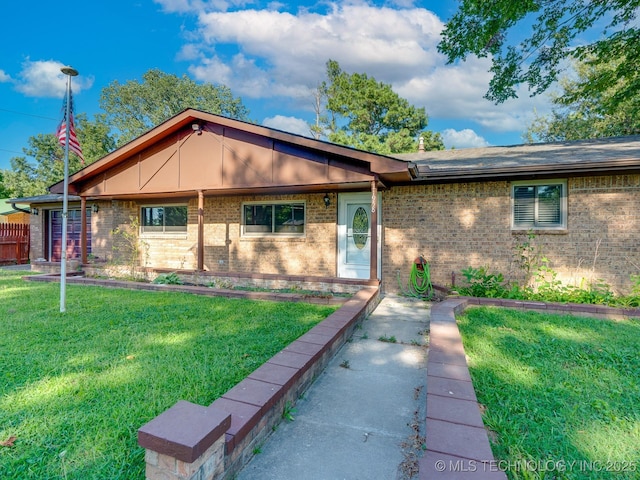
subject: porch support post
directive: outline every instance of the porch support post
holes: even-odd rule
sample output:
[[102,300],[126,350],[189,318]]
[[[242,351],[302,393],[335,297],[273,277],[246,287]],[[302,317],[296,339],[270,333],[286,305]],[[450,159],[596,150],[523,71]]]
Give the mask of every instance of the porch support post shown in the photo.
[[370,240],[371,238],[370,259],[370,280],[378,280],[378,219],[377,196],[377,180],[374,178],[371,182],[371,233]]
[[87,264],[87,236],[86,213],[86,197],[81,196],[80,217],[81,215],[81,232],[80,236],[81,250],[81,260],[82,264]]
[[197,259],[197,270],[200,271],[204,270],[204,195],[202,190],[198,190],[198,236]]

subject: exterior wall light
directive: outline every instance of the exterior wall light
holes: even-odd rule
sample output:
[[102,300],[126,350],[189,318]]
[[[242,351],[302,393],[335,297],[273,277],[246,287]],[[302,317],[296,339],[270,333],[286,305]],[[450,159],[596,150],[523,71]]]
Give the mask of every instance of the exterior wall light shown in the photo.
[[330,198],[328,194],[325,194],[324,198],[323,196],[324,205],[325,203],[325,208],[328,208],[330,206],[331,202]]
[[94,204],[96,203],[92,204],[91,210],[93,213],[97,213],[99,211],[99,207],[98,204]]
[[30,211],[31,214],[34,215],[39,215],[39,209],[35,207],[32,207]]

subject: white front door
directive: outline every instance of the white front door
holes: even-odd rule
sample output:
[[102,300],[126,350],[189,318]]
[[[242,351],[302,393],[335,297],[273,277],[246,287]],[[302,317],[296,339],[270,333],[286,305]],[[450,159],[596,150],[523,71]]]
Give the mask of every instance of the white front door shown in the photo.
[[[343,278],[369,279],[370,275],[371,243],[371,193],[344,193],[338,195],[338,277]],[[378,201],[378,271],[380,273],[381,217],[381,207],[379,194]]]

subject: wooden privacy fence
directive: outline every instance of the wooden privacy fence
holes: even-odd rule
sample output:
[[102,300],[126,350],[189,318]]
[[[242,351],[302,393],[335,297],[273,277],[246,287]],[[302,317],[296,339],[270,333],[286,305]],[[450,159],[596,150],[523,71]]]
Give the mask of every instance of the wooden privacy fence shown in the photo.
[[29,260],[30,232],[30,228],[29,224],[0,223],[0,264],[26,264]]

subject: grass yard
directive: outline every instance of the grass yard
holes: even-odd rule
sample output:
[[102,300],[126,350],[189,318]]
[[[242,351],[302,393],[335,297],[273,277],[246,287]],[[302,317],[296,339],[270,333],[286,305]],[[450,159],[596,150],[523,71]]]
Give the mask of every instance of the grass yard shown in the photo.
[[492,438],[492,446],[495,457],[510,479],[640,479],[640,321],[613,321],[482,307],[469,309],[458,319],[478,400],[486,409],[483,418]]
[[20,277],[24,272],[0,271],[0,475],[1,479],[144,479],[144,451],[137,444],[137,429],[181,399],[206,406],[276,353],[334,311],[338,307],[217,298],[170,292],[147,292],[74,285],[67,285],[66,314],[59,313],[59,283],[24,282]]

